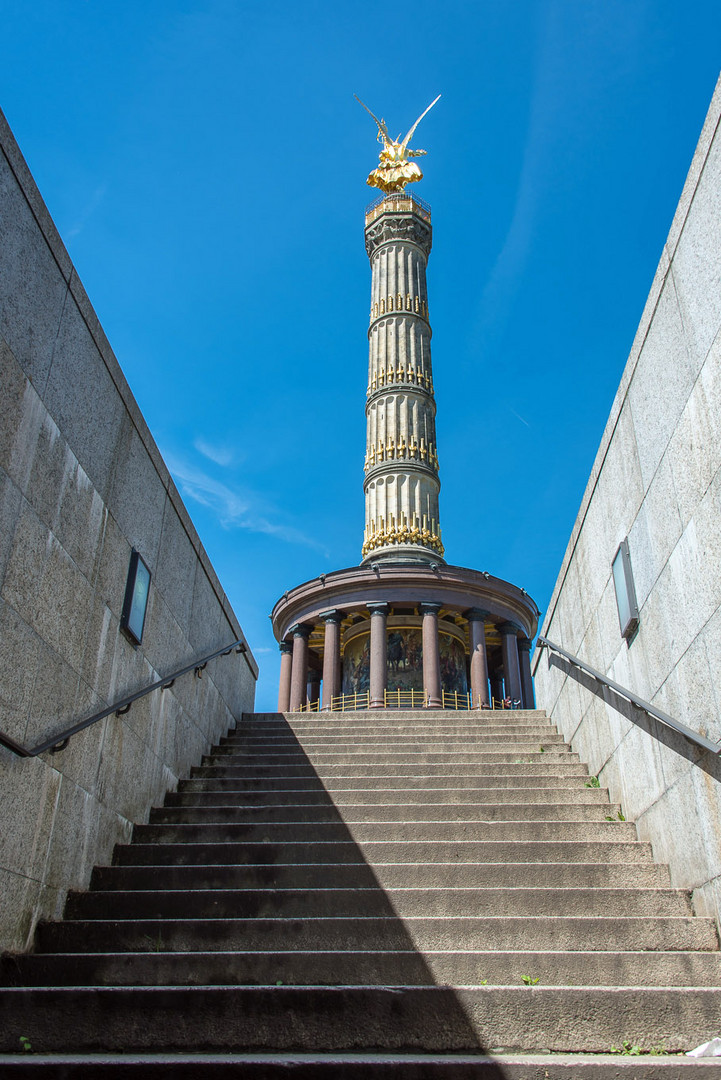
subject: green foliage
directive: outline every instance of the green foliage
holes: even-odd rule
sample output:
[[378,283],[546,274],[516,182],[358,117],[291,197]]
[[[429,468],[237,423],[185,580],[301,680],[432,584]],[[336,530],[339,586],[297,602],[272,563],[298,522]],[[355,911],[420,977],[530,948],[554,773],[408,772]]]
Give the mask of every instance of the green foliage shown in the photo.
[[631,1040],[624,1040],[619,1047],[611,1046],[611,1054],[618,1054],[630,1056],[636,1056],[641,1055],[642,1051],[641,1047],[636,1044],[632,1044]]
[[539,983],[539,978],[534,978],[529,975],[522,975],[521,978],[522,983],[527,986],[531,986],[535,985]]
[[545,753],[545,748],[541,745],[539,748],[539,752],[541,753]]
[[600,783],[597,776],[591,776],[588,781],[585,782],[585,787],[590,788],[600,788]]
[[147,945],[148,951],[157,952],[155,953],[162,951],[164,947],[164,943],[162,938],[162,934],[159,931],[157,938],[154,938],[149,935],[142,935]]
[[32,1046],[30,1040],[24,1036],[19,1037],[19,1041],[21,1045],[24,1052],[32,1052]]

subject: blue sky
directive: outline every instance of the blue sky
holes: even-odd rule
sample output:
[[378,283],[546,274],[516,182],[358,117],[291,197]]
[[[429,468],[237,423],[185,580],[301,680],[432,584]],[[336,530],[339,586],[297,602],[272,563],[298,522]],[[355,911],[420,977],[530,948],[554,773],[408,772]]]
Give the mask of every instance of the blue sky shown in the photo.
[[417,131],[415,144],[428,150],[417,192],[433,206],[434,240],[429,273],[443,534],[448,562],[483,569],[525,587],[545,609],[718,74],[721,10],[717,0],[489,0],[357,5],[216,0],[56,0],[4,1],[0,102],[262,668],[257,708],[275,708],[278,658],[267,614],[282,591],[325,571],[358,563],[363,531],[362,477],[370,272],[363,245],[363,211],[373,194],[364,182],[377,157],[374,125],[352,96],[356,92],[393,130],[404,132],[438,92],[444,95]]

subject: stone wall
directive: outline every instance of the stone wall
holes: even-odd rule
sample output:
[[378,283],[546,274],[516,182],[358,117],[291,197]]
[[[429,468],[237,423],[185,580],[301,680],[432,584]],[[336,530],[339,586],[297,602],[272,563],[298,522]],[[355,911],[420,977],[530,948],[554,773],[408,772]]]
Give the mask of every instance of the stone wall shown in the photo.
[[[29,746],[243,634],[8,127],[0,116],[0,730]],[[86,886],[93,864],[109,860],[114,843],[129,839],[132,830],[221,733],[253,707],[257,667],[250,651],[212,660],[200,680],[189,673],[168,690],[149,695],[120,719],[114,715],[72,738],[66,750],[26,760],[0,748],[0,948],[27,948],[37,917],[61,915],[66,889]],[[132,547],[138,549],[153,574],[143,643],[136,650],[118,629]]]
[[[721,106],[721,81],[717,87],[561,567],[542,633],[676,719],[715,740],[721,740],[721,340],[721,142],[718,128]],[[656,858],[670,864],[674,885],[692,889],[697,911],[719,915],[721,906],[721,772],[716,755],[701,751],[624,703],[594,693],[594,685],[544,653],[535,656],[537,697],[629,818],[637,820],[640,837],[652,841]],[[610,566],[618,547],[627,535],[640,615],[639,629],[629,644],[621,638]]]

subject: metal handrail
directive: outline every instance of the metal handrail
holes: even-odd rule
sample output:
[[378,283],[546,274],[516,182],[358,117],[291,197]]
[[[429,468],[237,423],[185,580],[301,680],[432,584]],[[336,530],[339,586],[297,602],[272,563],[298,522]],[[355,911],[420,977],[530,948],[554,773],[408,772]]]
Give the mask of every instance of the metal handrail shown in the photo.
[[631,691],[610,679],[580,659],[544,637],[539,636],[535,644],[539,650],[546,648],[561,655],[573,665],[586,672],[603,685],[607,686],[626,699],[637,708],[658,720],[666,726],[681,734],[695,744],[717,755],[721,755],[721,743],[714,742],[678,721]]
[[229,655],[233,650],[243,655],[247,650],[244,639],[238,639],[231,644],[213,652],[125,697],[88,718],[66,729],[34,747],[29,748],[19,743],[0,730],[0,745],[21,757],[34,757],[48,750],[54,753],[65,749],[71,736],[103,719],[113,713],[119,716],[128,712],[134,702],[158,689],[164,690],[170,688],[176,679],[194,669],[198,679],[209,661],[219,656]]

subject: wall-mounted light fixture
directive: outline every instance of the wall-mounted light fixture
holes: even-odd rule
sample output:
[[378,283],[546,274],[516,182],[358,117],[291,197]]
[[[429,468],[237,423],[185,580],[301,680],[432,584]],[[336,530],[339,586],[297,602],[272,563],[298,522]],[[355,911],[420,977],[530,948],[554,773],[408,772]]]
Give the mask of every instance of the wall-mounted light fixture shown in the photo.
[[137,645],[141,644],[147,607],[151,574],[149,569],[137,550],[133,549],[131,555],[122,614],[120,628],[133,643]]
[[628,539],[626,537],[620,545],[612,562],[612,570],[621,634],[628,642],[635,632],[639,623],[639,614],[636,597],[629,551]]

